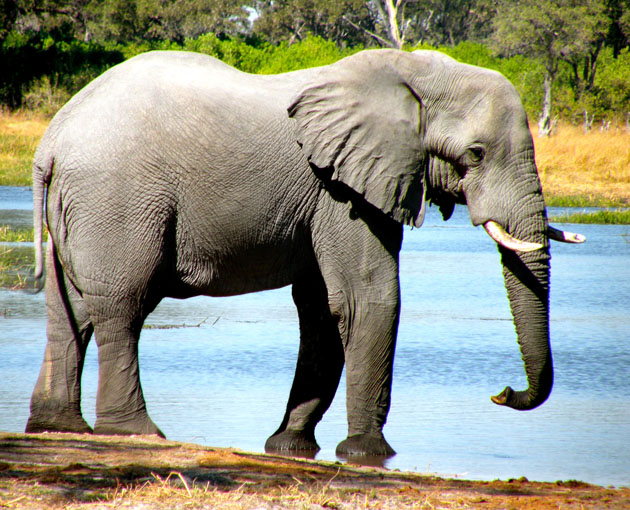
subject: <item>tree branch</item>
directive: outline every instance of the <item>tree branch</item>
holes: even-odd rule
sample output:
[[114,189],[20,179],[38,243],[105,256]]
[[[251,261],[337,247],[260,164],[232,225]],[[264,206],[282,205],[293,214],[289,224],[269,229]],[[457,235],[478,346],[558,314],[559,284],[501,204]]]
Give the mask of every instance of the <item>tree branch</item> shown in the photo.
[[356,29],[364,32],[370,36],[375,39],[384,46],[393,47],[393,43],[381,37],[375,33],[367,29],[356,24],[349,19],[345,15],[341,18]]

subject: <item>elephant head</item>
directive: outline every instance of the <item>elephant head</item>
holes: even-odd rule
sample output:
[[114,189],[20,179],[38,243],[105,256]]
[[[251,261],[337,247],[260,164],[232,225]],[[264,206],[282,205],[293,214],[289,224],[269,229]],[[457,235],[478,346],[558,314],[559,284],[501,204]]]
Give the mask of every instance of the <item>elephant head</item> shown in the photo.
[[298,140],[312,167],[321,175],[350,187],[368,202],[401,223],[416,226],[422,225],[426,201],[437,204],[447,220],[456,203],[467,204],[473,225],[482,225],[498,244],[502,259],[504,278],[529,385],[526,391],[515,391],[508,387],[491,401],[520,410],[534,409],[547,399],[553,383],[552,357],[549,341],[549,238],[571,242],[582,242],[584,237],[559,231],[549,226],[525,111],[514,87],[500,73],[459,63],[437,52],[423,51],[408,53],[391,50],[366,51],[319,70],[317,78],[295,98],[288,111],[296,121]]

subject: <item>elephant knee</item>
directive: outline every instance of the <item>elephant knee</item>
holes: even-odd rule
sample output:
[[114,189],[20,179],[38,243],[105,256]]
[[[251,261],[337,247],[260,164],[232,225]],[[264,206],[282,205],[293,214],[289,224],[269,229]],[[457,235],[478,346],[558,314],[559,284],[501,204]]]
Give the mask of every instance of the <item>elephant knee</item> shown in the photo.
[[328,294],[328,301],[330,313],[334,320],[335,320],[344,346],[347,344],[349,334],[350,314],[351,307],[346,294],[341,291],[336,291],[338,292]]

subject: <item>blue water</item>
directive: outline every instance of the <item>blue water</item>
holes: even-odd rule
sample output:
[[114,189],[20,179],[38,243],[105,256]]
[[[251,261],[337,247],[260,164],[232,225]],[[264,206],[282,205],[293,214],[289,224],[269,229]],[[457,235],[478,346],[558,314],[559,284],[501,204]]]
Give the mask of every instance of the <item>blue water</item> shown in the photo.
[[[587,242],[580,246],[552,244],[551,334],[555,368],[555,387],[550,399],[535,411],[519,412],[496,406],[488,399],[508,385],[521,390],[526,384],[495,245],[482,230],[471,226],[466,208],[458,208],[450,221],[443,222],[437,210],[430,208],[423,228],[406,231],[401,256],[402,311],[395,365],[393,403],[384,433],[398,454],[387,462],[386,467],[478,479],[522,477],[542,481],[576,479],[603,485],[630,486],[630,226],[558,225],[587,235]],[[152,325],[187,325],[176,329],[144,329],[140,346],[141,377],[150,415],[170,439],[263,452],[264,440],[275,431],[284,413],[297,356],[298,326],[289,288],[273,291],[229,298],[199,298],[164,301],[146,322]],[[0,431],[23,431],[28,415],[28,403],[46,345],[44,296],[0,290]],[[334,447],[346,436],[345,389],[343,382],[331,407],[316,431],[321,459],[335,460]],[[14,224],[30,223],[30,195],[29,190],[0,188],[0,225],[9,217]],[[95,342],[89,347],[84,376],[84,416],[93,424],[97,373]]]

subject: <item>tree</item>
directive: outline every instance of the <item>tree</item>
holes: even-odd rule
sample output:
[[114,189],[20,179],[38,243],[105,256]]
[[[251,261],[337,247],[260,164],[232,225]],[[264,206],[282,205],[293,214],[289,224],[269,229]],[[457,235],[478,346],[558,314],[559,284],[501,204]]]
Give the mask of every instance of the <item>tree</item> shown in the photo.
[[567,62],[574,70],[575,87],[579,94],[581,80],[577,70],[581,61],[585,67],[586,79],[591,84],[594,77],[596,60],[605,34],[606,22],[605,7],[602,0],[548,0],[544,2],[536,0],[501,0],[494,21],[494,32],[493,39],[495,46],[507,55],[520,54],[536,57],[542,60],[545,68],[543,108],[539,123],[539,136],[547,136],[551,131],[551,100],[552,84],[558,72],[560,62]]
[[14,0],[0,0],[0,44],[6,36],[13,28],[19,14],[19,9],[18,2]]
[[614,59],[618,57],[622,49],[628,46],[630,42],[630,0],[606,0],[607,15],[610,21],[608,32],[606,36],[606,45],[612,47]]
[[253,24],[253,31],[272,43],[276,44],[282,41],[287,41],[289,45],[294,42],[304,40],[309,34],[333,41],[340,46],[363,44],[366,40],[363,30],[369,28],[369,14],[365,0],[341,0],[334,2],[327,0],[259,0],[248,4],[258,15]]
[[446,45],[454,46],[465,40],[481,41],[490,35],[490,21],[493,10],[493,0],[368,0],[366,4],[368,17],[361,23],[344,16],[349,23],[354,23],[357,29],[361,29],[379,45],[400,48],[405,43],[413,45],[420,43],[427,43],[435,46]]
[[486,39],[491,33],[491,19],[495,9],[493,0],[424,0],[410,4],[407,10],[407,22],[408,40],[426,43],[436,46],[455,46],[463,41],[470,41],[479,42]]
[[145,24],[151,24],[146,33],[146,38],[176,41],[181,43],[186,38],[193,38],[206,33],[213,33],[219,36],[235,36],[243,33],[249,29],[248,18],[249,13],[245,9],[242,0],[143,0],[139,12]]

